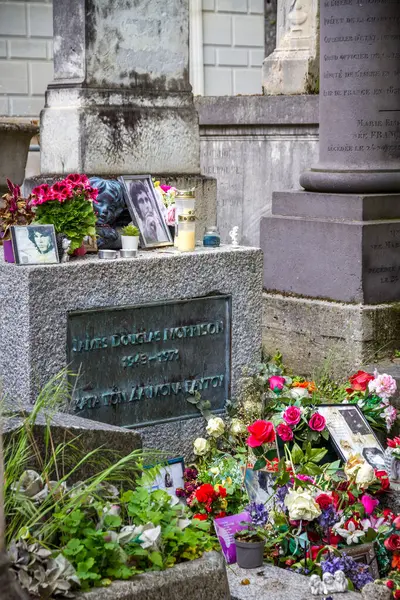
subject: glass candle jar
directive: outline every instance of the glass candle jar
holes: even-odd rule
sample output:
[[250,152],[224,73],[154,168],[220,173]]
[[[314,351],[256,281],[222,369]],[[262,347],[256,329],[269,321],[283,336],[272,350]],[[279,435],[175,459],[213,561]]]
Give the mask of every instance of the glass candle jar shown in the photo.
[[184,252],[190,252],[195,250],[195,222],[196,220],[194,215],[184,215],[178,215],[178,230],[179,232],[177,242],[177,247],[179,251]]
[[203,246],[206,247],[219,247],[220,245],[221,240],[218,228],[216,226],[212,226],[208,228],[207,228],[204,235],[203,240]]
[[176,220],[174,245],[177,246],[178,244],[179,228],[179,215],[195,215],[195,190],[193,189],[191,190],[177,190],[175,197],[175,202],[176,206],[175,217]]

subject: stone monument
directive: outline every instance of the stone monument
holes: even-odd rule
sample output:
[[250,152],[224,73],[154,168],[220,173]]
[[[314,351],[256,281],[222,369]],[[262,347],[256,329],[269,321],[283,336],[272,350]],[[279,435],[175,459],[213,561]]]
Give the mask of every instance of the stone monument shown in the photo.
[[320,0],[321,28],[320,140],[319,163],[301,176],[300,182],[306,191],[274,193],[272,216],[263,219],[261,225],[261,245],[265,253],[264,286],[267,290],[264,339],[268,347],[277,345],[293,367],[310,370],[326,358],[329,349],[335,348],[336,359],[345,370],[358,367],[379,352],[388,355],[400,343],[400,325],[398,317],[400,294],[400,59],[400,18],[398,0],[357,2],[353,0]]

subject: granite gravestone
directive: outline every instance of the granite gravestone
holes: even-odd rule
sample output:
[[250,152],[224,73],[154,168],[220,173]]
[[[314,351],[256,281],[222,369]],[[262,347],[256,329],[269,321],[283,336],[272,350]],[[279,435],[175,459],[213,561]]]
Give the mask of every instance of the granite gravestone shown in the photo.
[[[307,370],[322,364],[332,349],[338,362],[347,370],[357,367],[377,351],[389,355],[400,341],[397,301],[400,297],[400,85],[400,16],[398,0],[321,0],[320,115],[320,140],[319,163],[301,176],[300,183],[307,191],[274,193],[271,216],[261,220],[261,246],[269,260],[265,262],[264,284],[268,291],[291,293],[299,296],[292,299],[281,298],[281,316],[276,320],[277,294],[266,294],[267,315],[264,340],[268,348],[271,339],[287,355],[293,369],[300,366],[292,350],[294,337],[297,343],[296,354],[307,356]],[[335,301],[325,307],[321,299]]]
[[103,422],[130,427],[177,420],[197,416],[197,409],[189,401],[198,391],[204,401],[209,399],[213,412],[222,411],[230,392],[230,379],[231,299],[225,295],[177,302],[168,302],[128,308],[70,313],[68,319],[68,361],[73,371],[81,374],[74,388],[72,407],[75,414]]

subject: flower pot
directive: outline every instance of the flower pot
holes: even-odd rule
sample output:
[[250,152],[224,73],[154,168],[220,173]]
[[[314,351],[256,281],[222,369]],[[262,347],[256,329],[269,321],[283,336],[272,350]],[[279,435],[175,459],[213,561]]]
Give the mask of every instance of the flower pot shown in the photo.
[[74,250],[73,255],[74,256],[84,256],[86,253],[86,249],[84,245],[84,243],[82,243],[82,245],[78,248]]
[[4,240],[3,242],[4,254],[4,258],[5,262],[11,263],[15,263],[15,260],[13,248],[11,240]]
[[263,565],[263,556],[265,544],[265,541],[255,542],[247,542],[239,540],[235,540],[236,550],[236,554],[237,562],[238,566],[245,569],[249,569],[258,568]]
[[131,249],[132,250],[138,250],[139,236],[126,236],[122,235],[121,237],[122,245],[122,249],[127,250]]

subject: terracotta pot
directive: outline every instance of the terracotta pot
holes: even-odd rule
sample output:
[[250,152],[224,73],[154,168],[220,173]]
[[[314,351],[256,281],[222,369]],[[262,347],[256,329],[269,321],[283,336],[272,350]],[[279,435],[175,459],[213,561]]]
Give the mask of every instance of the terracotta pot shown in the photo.
[[5,240],[3,241],[4,255],[4,260],[9,263],[15,263],[15,258],[12,244],[11,240]]
[[263,556],[265,544],[265,541],[255,542],[247,542],[239,540],[235,540],[236,549],[236,553],[237,563],[239,567],[246,569],[258,568],[263,565]]

